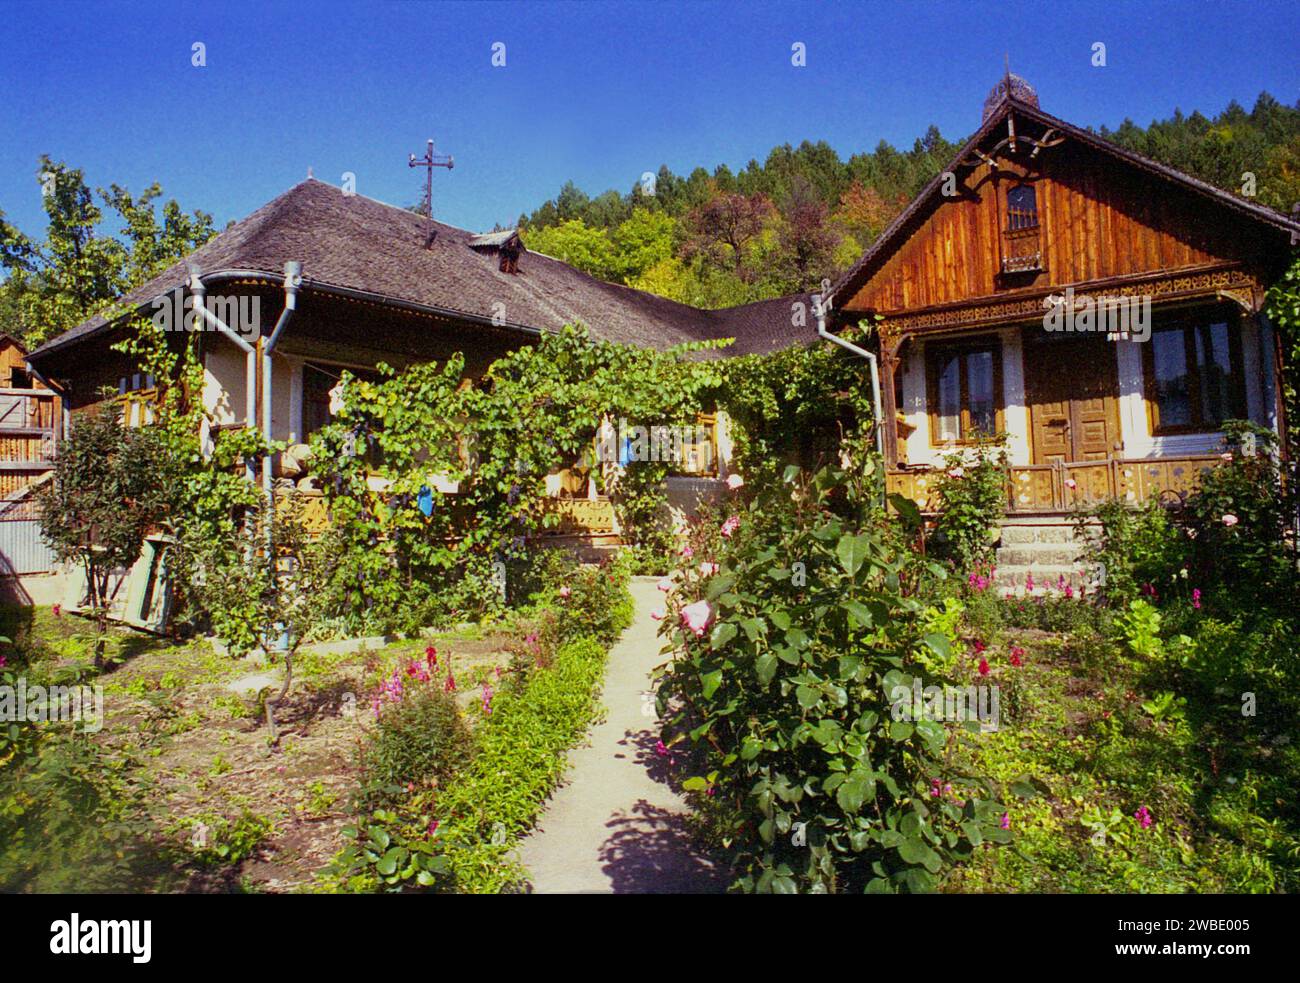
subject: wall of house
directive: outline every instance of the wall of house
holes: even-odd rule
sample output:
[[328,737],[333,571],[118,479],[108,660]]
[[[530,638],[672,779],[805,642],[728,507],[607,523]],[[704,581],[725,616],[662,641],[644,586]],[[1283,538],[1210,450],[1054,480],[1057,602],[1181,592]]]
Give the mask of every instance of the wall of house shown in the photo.
[[[246,420],[246,354],[227,339],[214,334],[207,339],[204,352],[204,406],[217,426],[243,425]],[[301,395],[303,357],[277,352],[272,354],[272,440],[298,442],[302,436]],[[259,404],[257,426],[261,425],[261,410]]]
[[[932,443],[928,409],[926,370],[926,345],[941,342],[941,338],[916,338],[908,345],[902,369],[902,411],[908,425],[913,428],[905,443],[907,463],[911,465],[940,466],[947,455],[961,449],[959,444],[936,445]],[[996,334],[1001,338],[1004,426],[1008,436],[1007,447],[1008,458],[1012,464],[1031,464],[1031,452],[1029,440],[1029,414],[1025,402],[1024,375],[1021,329],[1012,326],[980,334]]]
[[[1221,449],[1222,432],[1153,436],[1146,403],[1141,344],[1132,340],[1117,340],[1114,345],[1120,395],[1120,419],[1124,458],[1150,458],[1218,453]],[[902,403],[899,407],[912,431],[904,443],[908,465],[939,466],[958,446],[932,444],[927,399],[925,346],[943,339],[918,337],[909,344],[902,366]],[[1242,354],[1249,419],[1276,431],[1278,420],[1274,397],[1273,344],[1272,329],[1263,318],[1243,319]],[[1004,328],[996,332],[1001,338],[1004,411],[1008,457],[1012,464],[1032,464],[1029,411],[1026,405],[1021,328]]]

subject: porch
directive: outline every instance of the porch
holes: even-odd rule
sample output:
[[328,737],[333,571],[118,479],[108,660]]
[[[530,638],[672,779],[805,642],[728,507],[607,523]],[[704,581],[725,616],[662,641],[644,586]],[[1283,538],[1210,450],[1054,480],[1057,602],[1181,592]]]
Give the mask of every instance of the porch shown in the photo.
[[[1011,464],[1006,469],[1006,508],[1009,515],[1046,515],[1067,513],[1115,499],[1136,505],[1155,500],[1166,503],[1182,500],[1198,486],[1201,473],[1223,462],[1219,456],[1202,454],[1159,458],[1112,458],[1107,460],[1037,464]],[[942,473],[941,469],[927,466],[889,468],[886,475],[886,492],[896,493],[916,503],[924,513],[938,512],[937,479]]]

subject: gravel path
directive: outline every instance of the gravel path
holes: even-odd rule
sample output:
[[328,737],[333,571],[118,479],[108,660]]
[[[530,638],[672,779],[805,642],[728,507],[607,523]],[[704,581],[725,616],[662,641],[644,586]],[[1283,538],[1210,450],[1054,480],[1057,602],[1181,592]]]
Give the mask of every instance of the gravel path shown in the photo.
[[649,673],[666,659],[650,612],[663,608],[663,597],[656,588],[656,578],[634,578],[630,587],[637,606],[634,621],[610,652],[602,696],[608,715],[590,731],[589,743],[570,752],[567,783],[558,789],[539,820],[537,829],[521,843],[519,858],[530,872],[534,893],[693,893],[721,891],[729,879],[693,846],[683,821],[689,809],[670,783],[675,769],[653,752],[658,736]]

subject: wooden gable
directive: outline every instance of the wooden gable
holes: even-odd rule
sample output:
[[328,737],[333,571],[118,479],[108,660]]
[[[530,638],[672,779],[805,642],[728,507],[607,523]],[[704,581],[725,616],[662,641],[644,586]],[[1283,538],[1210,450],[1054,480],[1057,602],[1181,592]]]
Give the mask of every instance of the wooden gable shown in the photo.
[[[943,193],[944,175],[911,208],[837,288],[839,310],[847,314],[869,312],[888,316],[952,306],[1001,302],[1058,291],[1068,285],[1090,285],[1234,267],[1260,273],[1284,251],[1285,234],[1258,223],[1195,188],[1186,187],[1097,146],[1097,137],[1082,140],[1034,117],[1024,118],[1007,110],[985,126],[950,169],[949,196]],[[1009,249],[1024,249],[1009,239],[1027,234],[1015,227],[1024,220],[1009,214],[1008,190],[1020,185],[1031,186],[1037,209],[1037,253],[1027,265],[1008,261]]]

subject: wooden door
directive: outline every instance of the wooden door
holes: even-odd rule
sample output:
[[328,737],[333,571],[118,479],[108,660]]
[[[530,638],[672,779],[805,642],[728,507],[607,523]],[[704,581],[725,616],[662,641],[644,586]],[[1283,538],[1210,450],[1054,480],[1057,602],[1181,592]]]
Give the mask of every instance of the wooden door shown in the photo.
[[1028,329],[1024,346],[1026,398],[1030,413],[1031,439],[1034,464],[1047,464],[1107,460],[1123,451],[1118,408],[1119,399],[1115,347],[1103,334],[1050,333],[1036,328]]

